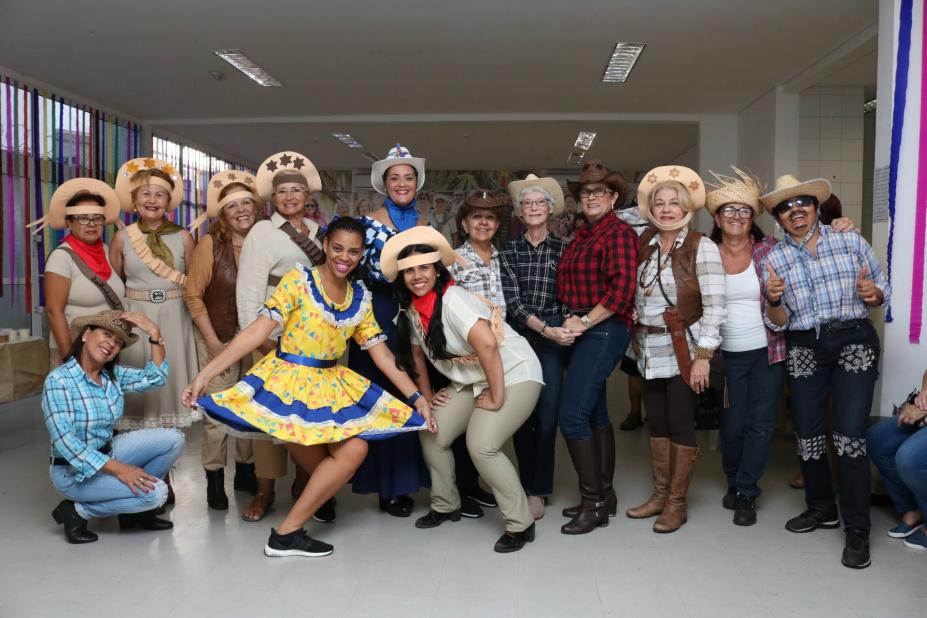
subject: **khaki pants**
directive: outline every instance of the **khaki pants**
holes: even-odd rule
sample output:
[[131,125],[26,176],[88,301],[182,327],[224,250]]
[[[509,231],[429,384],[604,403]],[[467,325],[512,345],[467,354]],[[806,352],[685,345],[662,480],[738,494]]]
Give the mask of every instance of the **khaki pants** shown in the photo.
[[[204,415],[203,424],[202,465],[208,471],[223,469],[226,465],[229,436],[208,415]],[[207,387],[207,394],[212,394],[229,388],[236,384],[246,372],[251,364],[250,355],[241,360],[211,380]],[[252,440],[232,438],[235,442],[235,449],[234,458],[237,463],[252,463]],[[211,359],[206,343],[198,329],[194,328],[194,335],[199,369],[201,370]]]
[[498,411],[489,411],[474,407],[474,391],[469,386],[458,392],[452,388],[448,389],[451,399],[446,406],[433,408],[439,429],[438,433],[420,432],[423,454],[430,471],[432,480],[431,507],[434,511],[445,513],[459,509],[461,504],[454,477],[455,463],[451,447],[455,439],[465,432],[468,450],[479,474],[492,490],[505,520],[507,532],[520,532],[528,528],[534,521],[516,468],[500,449],[531,415],[543,385],[528,381],[505,387],[505,404]]

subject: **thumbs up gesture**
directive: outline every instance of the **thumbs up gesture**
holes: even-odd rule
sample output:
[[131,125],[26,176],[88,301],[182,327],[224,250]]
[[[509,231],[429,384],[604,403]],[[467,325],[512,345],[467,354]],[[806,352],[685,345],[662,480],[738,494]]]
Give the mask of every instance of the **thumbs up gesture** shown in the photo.
[[769,276],[766,282],[766,297],[769,302],[775,304],[779,302],[786,288],[785,280],[779,276],[774,269],[771,264],[767,264],[767,269]]
[[864,264],[857,275],[856,280],[856,290],[858,295],[863,302],[870,306],[879,306],[882,302],[883,296],[882,291],[878,288],[870,277],[870,272],[868,266]]

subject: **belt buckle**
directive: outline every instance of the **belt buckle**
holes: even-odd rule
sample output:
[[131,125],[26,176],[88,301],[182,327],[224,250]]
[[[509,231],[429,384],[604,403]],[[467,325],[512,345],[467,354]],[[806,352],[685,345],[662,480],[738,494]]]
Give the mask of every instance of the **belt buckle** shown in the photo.
[[167,294],[165,290],[160,288],[149,291],[148,296],[151,303],[159,304],[165,302],[167,298]]

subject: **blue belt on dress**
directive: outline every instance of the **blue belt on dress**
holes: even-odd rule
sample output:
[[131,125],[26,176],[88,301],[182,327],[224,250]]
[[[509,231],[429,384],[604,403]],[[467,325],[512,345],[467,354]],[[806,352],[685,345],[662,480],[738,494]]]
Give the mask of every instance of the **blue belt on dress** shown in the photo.
[[280,359],[292,363],[314,368],[327,368],[334,367],[337,363],[337,359],[320,359],[294,354],[284,352],[280,349],[279,344],[276,350],[276,356]]

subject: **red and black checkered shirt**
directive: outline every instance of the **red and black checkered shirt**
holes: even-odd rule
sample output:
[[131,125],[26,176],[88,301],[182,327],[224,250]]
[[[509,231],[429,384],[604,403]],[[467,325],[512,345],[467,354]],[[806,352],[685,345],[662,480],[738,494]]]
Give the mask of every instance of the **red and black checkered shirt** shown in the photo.
[[578,229],[575,238],[563,252],[558,271],[557,285],[558,299],[568,310],[579,313],[586,313],[599,304],[630,324],[634,307],[639,239],[636,233],[624,222],[613,216],[603,216],[599,219]]

